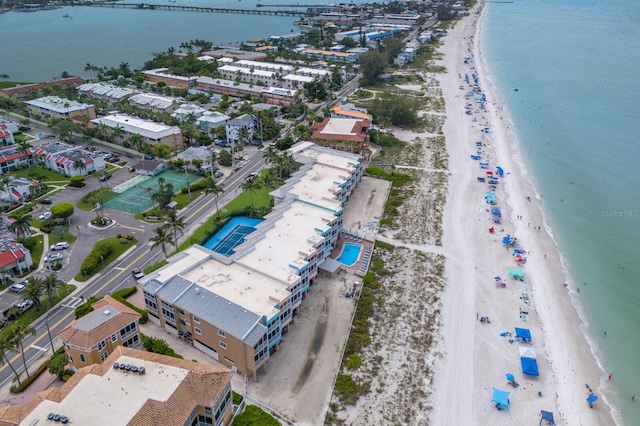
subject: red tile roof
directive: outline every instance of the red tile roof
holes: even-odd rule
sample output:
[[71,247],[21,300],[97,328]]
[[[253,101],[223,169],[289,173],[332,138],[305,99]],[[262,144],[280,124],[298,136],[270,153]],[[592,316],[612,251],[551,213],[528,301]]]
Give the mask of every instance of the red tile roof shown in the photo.
[[11,250],[11,249],[4,252],[0,253],[0,267],[7,267],[17,262],[17,261],[25,258],[25,252],[21,249]]

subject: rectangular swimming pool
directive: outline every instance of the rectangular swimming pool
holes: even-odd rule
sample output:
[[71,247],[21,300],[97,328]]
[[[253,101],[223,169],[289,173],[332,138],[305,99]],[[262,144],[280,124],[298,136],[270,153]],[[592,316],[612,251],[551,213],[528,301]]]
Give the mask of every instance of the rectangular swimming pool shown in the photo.
[[343,248],[341,253],[337,261],[347,266],[351,266],[355,264],[359,257],[362,246],[359,244],[346,243]]

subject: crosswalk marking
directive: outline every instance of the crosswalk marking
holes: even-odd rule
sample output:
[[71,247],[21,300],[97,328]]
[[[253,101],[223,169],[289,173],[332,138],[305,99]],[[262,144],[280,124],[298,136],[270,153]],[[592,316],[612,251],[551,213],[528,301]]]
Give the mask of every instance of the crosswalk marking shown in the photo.
[[84,299],[77,297],[71,297],[71,298],[68,303],[61,305],[64,307],[75,309],[78,306],[84,302]]

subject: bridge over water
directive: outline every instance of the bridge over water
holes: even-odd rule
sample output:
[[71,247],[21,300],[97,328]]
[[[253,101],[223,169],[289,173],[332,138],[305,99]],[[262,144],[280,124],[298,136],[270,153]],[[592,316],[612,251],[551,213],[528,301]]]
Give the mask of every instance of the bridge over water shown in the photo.
[[221,13],[260,15],[283,16],[294,16],[292,17],[308,16],[309,12],[298,10],[270,10],[262,8],[258,9],[245,9],[221,8],[194,6],[185,5],[165,4],[132,3],[112,2],[97,2],[95,3],[87,3],[83,6],[97,7],[116,8],[171,11],[192,12]]

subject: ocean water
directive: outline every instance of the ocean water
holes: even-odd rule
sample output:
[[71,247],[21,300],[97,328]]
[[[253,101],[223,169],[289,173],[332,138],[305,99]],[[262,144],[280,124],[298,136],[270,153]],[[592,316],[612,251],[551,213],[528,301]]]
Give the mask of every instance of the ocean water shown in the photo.
[[554,235],[566,260],[570,280],[581,289],[578,297],[588,328],[588,335],[606,372],[614,374],[607,391],[625,424],[640,425],[640,400],[632,403],[631,394],[640,395],[640,280],[640,192],[638,159],[640,155],[640,86],[636,77],[640,68],[640,2],[632,0],[516,0],[512,3],[489,3],[482,41],[482,48],[493,77],[510,113],[529,170],[542,197]]
[[[0,73],[9,75],[11,81],[42,81],[58,76],[64,71],[74,75],[90,77],[84,70],[86,63],[99,66],[116,67],[122,62],[128,62],[132,69],[141,67],[145,61],[151,59],[154,52],[161,52],[172,46],[178,50],[180,43],[194,39],[203,39],[218,44],[299,32],[293,23],[298,18],[273,16],[139,10],[92,7],[66,7],[59,9],[29,13],[10,12],[0,15],[1,41],[0,56]],[[256,1],[208,0],[178,0],[170,4],[242,9],[255,9]],[[268,0],[261,3],[285,4],[293,2],[286,0]],[[168,4],[167,0],[156,0],[149,3]],[[70,17],[62,17],[66,12]]]

